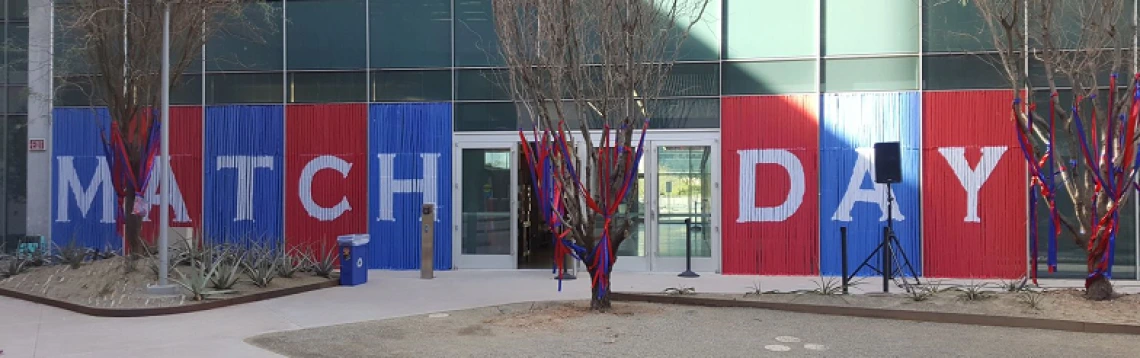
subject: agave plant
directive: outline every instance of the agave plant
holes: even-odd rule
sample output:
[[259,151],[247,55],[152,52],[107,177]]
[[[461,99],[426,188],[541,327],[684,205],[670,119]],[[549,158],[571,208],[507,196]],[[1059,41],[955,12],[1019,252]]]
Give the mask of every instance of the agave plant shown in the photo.
[[322,254],[318,255],[310,250],[309,254],[307,255],[311,264],[311,267],[314,274],[321,277],[330,278],[331,274],[336,268],[336,261],[337,255],[335,247],[329,249],[321,250]]
[[73,239],[67,246],[59,249],[60,254],[56,257],[59,261],[67,265],[72,269],[78,269],[85,262],[92,252],[90,249],[78,246]]
[[4,265],[0,265],[0,278],[8,278],[20,274],[26,270],[28,261],[24,257],[16,256],[8,257],[8,261]]
[[247,275],[255,286],[260,287],[266,287],[278,275],[278,265],[279,261],[275,250],[255,243],[254,246],[248,251],[243,264]]
[[281,256],[277,269],[278,276],[285,278],[291,278],[298,272],[308,271],[310,265],[309,260],[305,255],[299,255],[295,249],[286,254]]
[[196,301],[202,300],[211,295],[223,293],[223,291],[211,291],[210,287],[214,277],[218,271],[220,261],[216,261],[212,263],[203,262],[198,264],[193,264],[190,274],[188,275],[179,270],[173,270],[181,279],[172,279],[177,283],[190,292],[192,299]]
[[231,290],[240,279],[240,275],[244,258],[244,254],[232,249],[222,249],[220,254],[216,256],[215,261],[218,265],[217,271],[211,281],[211,286],[216,289],[221,290]]

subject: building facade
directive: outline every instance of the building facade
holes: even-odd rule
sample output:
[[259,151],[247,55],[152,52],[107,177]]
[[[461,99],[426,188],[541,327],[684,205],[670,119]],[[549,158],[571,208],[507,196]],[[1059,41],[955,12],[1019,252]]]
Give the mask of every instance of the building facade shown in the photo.
[[[871,145],[894,140],[902,143],[903,182],[893,186],[892,218],[904,252],[921,276],[1019,278],[1029,269],[1027,173],[1009,117],[1012,93],[986,57],[994,50],[974,9],[950,0],[713,0],[680,55],[651,126],[637,193],[624,208],[640,224],[636,234],[619,248],[618,270],[675,271],[683,269],[687,236],[691,238],[694,270],[727,274],[834,275],[841,273],[840,227],[848,229],[852,268],[873,251],[886,220],[887,188],[873,183]],[[244,236],[283,241],[291,246],[329,242],[339,234],[370,232],[373,268],[412,269],[419,267],[419,205],[436,203],[436,269],[549,268],[533,211],[516,128],[532,125],[499,86],[505,74],[497,49],[490,0],[284,0],[249,7],[264,32],[259,36],[230,31],[208,41],[201,60],[173,93],[171,163],[175,175],[173,223],[212,238]],[[109,119],[88,98],[52,85],[77,75],[49,50],[67,42],[53,36],[53,14],[49,0],[31,0],[30,77],[27,116],[6,117],[7,157],[27,158],[16,187],[5,186],[9,206],[27,205],[21,214],[4,218],[7,235],[43,235],[60,244],[76,239],[93,246],[122,245],[114,226],[112,201],[98,131]],[[1125,208],[1116,247],[1114,278],[1136,278],[1136,206]],[[1072,240],[1061,236],[1060,272],[1040,275],[1083,277],[1085,257]],[[46,140],[45,151],[23,150],[33,138]]]

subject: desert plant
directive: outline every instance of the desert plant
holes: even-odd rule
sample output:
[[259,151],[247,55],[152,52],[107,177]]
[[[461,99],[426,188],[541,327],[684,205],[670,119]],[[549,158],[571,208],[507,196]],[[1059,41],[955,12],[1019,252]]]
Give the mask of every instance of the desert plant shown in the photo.
[[817,288],[809,292],[821,295],[829,296],[842,294],[842,281],[832,277],[823,277],[821,276],[819,280],[813,280]]
[[302,272],[307,270],[309,266],[309,260],[303,255],[297,254],[295,250],[280,257],[280,261],[277,266],[277,272],[279,277],[286,278],[291,278],[298,272]]
[[672,287],[666,288],[663,292],[668,295],[686,295],[695,294],[696,292],[695,288],[682,285],[678,285],[678,287]]
[[74,240],[65,247],[59,249],[59,254],[57,257],[58,260],[67,265],[72,269],[79,269],[90,255],[92,251],[87,248],[78,246]]
[[[7,259],[4,265],[0,265],[0,278],[8,278],[24,272],[27,267],[27,261],[25,258],[18,256],[12,256]],[[1,261],[4,258],[0,258]]]
[[91,255],[92,260],[96,260],[107,259],[113,258],[117,256],[117,251],[110,246],[110,244],[106,244],[102,250],[92,250]]
[[247,275],[255,286],[262,287],[266,287],[277,275],[279,260],[276,253],[273,249],[260,245],[255,244],[247,253],[248,254],[243,261],[243,266]]
[[1028,307],[1035,310],[1041,310],[1045,299],[1045,295],[1044,291],[1026,290],[1019,293],[1018,298],[1020,302],[1024,304]]
[[975,283],[971,282],[970,284],[957,288],[961,293],[959,299],[966,301],[978,301],[988,299],[993,297],[992,293],[986,290],[989,284],[983,283]]
[[224,293],[220,291],[213,291],[209,290],[214,277],[217,273],[220,261],[216,261],[212,263],[204,262],[197,264],[192,264],[192,268],[189,275],[182,272],[182,270],[173,270],[179,277],[179,279],[171,279],[190,292],[193,300],[197,301],[202,300],[210,295]]
[[230,290],[239,281],[242,268],[242,262],[244,259],[244,252],[240,252],[232,249],[226,249],[215,259],[219,265],[216,273],[212,278],[211,284],[213,288],[220,290]]
[[27,265],[31,267],[37,267],[51,264],[51,257],[49,249],[41,245],[40,245],[33,249],[22,253],[27,261]]
[[307,254],[308,259],[311,264],[311,268],[314,274],[321,277],[330,278],[332,273],[336,268],[336,261],[337,255],[335,247],[331,248],[325,248],[322,244],[322,249],[319,254],[310,250]]
[[1024,276],[1021,278],[1016,280],[1002,281],[1002,287],[1004,291],[1012,293],[1017,292],[1021,292],[1029,289],[1028,278]]
[[926,284],[910,284],[905,282],[903,284],[907,297],[916,302],[926,301],[938,294],[949,289],[950,288],[942,288],[942,284],[940,281],[936,281]]

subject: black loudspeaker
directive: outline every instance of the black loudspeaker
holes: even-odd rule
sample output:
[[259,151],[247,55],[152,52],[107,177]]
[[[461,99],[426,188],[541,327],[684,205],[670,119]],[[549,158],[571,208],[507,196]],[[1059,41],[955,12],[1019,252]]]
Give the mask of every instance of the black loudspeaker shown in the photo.
[[900,183],[902,180],[900,150],[899,142],[883,142],[874,144],[874,158],[875,182],[881,184]]

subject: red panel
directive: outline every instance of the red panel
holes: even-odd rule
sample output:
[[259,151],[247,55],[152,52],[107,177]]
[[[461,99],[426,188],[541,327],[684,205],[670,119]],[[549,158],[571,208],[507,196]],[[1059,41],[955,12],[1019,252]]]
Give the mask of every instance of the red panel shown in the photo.
[[335,104],[331,105],[289,105],[286,110],[286,242],[289,248],[331,249],[335,247],[337,235],[367,233],[367,106],[363,104]]
[[[201,227],[203,175],[202,118],[202,107],[198,106],[171,107],[170,147],[172,167],[174,174],[174,183],[178,189],[177,195],[172,197],[171,206],[171,227],[182,227],[197,228]],[[164,188],[157,187],[150,199],[154,205],[143,227],[142,233],[144,240],[151,242],[157,236],[159,219],[158,212],[159,195]],[[159,166],[155,165],[151,180],[156,185],[160,179]]]
[[[928,92],[923,94],[923,205],[925,274],[931,277],[1015,278],[1024,275],[1027,261],[1026,230],[1027,190],[1025,164],[1011,122],[1012,93],[1008,91],[965,91],[961,92]],[[968,200],[970,190],[976,190],[976,203]]]
[[723,148],[722,158],[724,231],[723,240],[723,273],[728,274],[809,275],[818,274],[819,261],[818,156],[819,150],[818,97],[813,95],[795,96],[730,97],[723,100],[722,126]]

